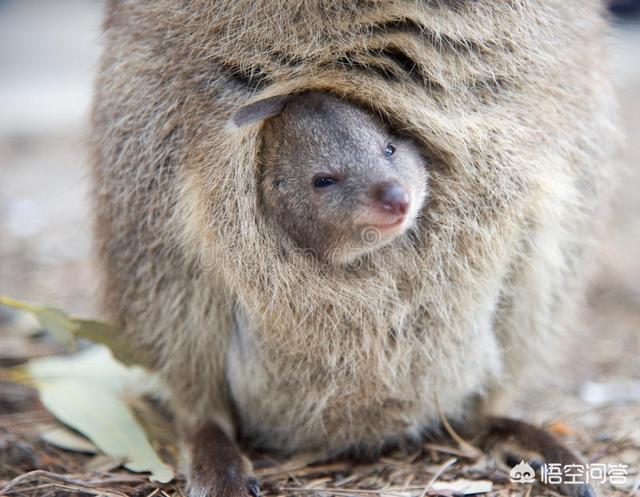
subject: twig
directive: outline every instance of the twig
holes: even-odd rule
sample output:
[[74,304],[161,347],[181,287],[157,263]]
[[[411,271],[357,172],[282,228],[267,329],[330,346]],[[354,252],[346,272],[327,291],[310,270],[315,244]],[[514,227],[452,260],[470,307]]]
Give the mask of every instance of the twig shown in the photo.
[[413,480],[415,476],[416,475],[410,474],[406,479],[402,486],[401,491],[403,493],[405,493],[410,484]]
[[1,495],[0,497],[9,497],[9,494],[18,492],[22,493],[29,490],[46,488],[51,487],[57,489],[61,489],[76,492],[89,493],[97,496],[114,497],[128,497],[127,494],[117,491],[113,491],[101,488],[93,488],[82,485],[68,484],[57,482],[52,482],[52,483],[35,487],[30,487],[26,489],[21,489],[9,490],[6,495]]
[[44,410],[40,410],[38,411],[30,411],[0,415],[0,425],[5,426],[12,426],[22,424],[30,424],[39,421],[44,421],[54,419],[51,414]]
[[352,489],[327,488],[299,487],[279,487],[279,490],[298,492],[310,492],[329,493],[345,495],[360,494],[388,495],[398,497],[406,497],[403,493],[391,492],[383,490],[374,490]]
[[76,486],[80,486],[86,489],[106,484],[140,482],[141,478],[129,476],[122,476],[114,478],[83,481],[65,475],[61,475],[42,470],[34,470],[17,477],[0,487],[0,494],[10,493],[13,488],[28,480],[35,479],[45,479],[64,484]]
[[255,475],[262,478],[288,475],[289,476],[303,476],[316,473],[329,473],[338,471],[348,469],[353,465],[347,462],[338,462],[323,465],[299,467],[297,468],[289,469],[285,466],[280,468],[276,466],[261,469],[256,471]]
[[422,445],[426,449],[432,450],[436,452],[464,458],[474,458],[475,456],[472,457],[469,453],[459,449],[442,445],[430,443],[426,443]]
[[431,488],[438,479],[450,466],[454,464],[458,460],[455,458],[451,458],[444,463],[444,464],[440,466],[434,475],[425,487],[419,497],[425,497]]
[[467,451],[468,455],[465,457],[473,458],[477,458],[482,455],[482,451],[481,451],[470,443],[463,439],[452,427],[449,423],[440,407],[437,395],[434,395],[435,402],[437,411],[443,426],[447,432],[451,437],[460,447],[463,451]]

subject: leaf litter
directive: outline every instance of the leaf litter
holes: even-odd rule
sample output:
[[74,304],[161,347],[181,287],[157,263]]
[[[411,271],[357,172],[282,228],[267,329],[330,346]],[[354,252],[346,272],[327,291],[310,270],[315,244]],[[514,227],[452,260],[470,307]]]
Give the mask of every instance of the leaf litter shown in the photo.
[[[54,326],[56,335],[71,351],[77,347],[77,339],[93,334],[95,342],[101,344],[70,355],[34,358],[12,368],[0,369],[0,399],[11,389],[22,389],[21,399],[4,411],[0,401],[0,497],[19,496],[98,495],[123,497],[186,497],[183,477],[180,472],[176,435],[170,415],[152,394],[161,390],[161,385],[146,369],[133,365],[145,362],[128,350],[112,325],[73,317],[61,310],[0,297],[0,302],[34,313],[44,327]],[[446,432],[411,453],[399,452],[386,455],[373,462],[364,463],[344,458],[326,459],[320,454],[303,454],[285,459],[262,453],[250,454],[264,497],[315,496],[355,496],[423,497],[435,495],[558,495],[546,489],[510,483],[507,466],[490,454],[483,454],[447,426]],[[640,450],[632,438],[618,434],[581,443],[580,419],[593,420],[593,410],[587,410],[575,417],[554,416],[555,433],[577,442],[589,461],[615,461],[615,454],[630,450]],[[600,493],[617,497],[638,495],[638,486],[634,480],[627,489],[601,488]],[[625,409],[623,418],[627,419],[629,406],[610,405],[598,408],[598,414],[607,409],[609,419]],[[31,387],[39,391],[39,399],[29,394]],[[42,344],[38,343],[36,356],[42,355]],[[637,436],[636,425],[627,431]]]

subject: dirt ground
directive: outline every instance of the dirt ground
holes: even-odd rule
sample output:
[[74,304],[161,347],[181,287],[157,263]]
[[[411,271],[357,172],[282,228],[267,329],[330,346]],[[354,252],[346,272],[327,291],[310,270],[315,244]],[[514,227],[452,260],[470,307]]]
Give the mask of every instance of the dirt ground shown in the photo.
[[[59,306],[76,313],[95,315],[95,279],[90,260],[84,131],[90,94],[91,76],[99,49],[100,1],[40,2],[36,0],[0,1],[0,260],[0,294]],[[640,207],[640,24],[628,23],[613,28],[613,74],[619,93],[622,122],[627,138],[619,159],[624,166],[611,217],[602,238],[601,256],[580,327],[586,327],[588,338],[570,353],[569,366],[546,391],[546,396],[531,398],[519,406],[519,412],[531,422],[548,424],[570,445],[582,452],[590,463],[626,464],[627,482],[616,487],[607,483],[599,488],[602,495],[640,496]],[[538,494],[542,489],[509,485],[506,471],[487,458],[468,459],[448,440],[443,447],[427,447],[417,454],[391,456],[368,466],[342,461],[316,461],[305,457],[285,462],[256,458],[265,495],[358,495],[357,489],[392,488],[391,495],[420,495],[419,490],[441,469],[441,478],[490,478],[494,483],[494,495]],[[148,485],[144,479],[121,471],[86,480],[98,467],[94,456],[78,455],[54,448],[39,439],[36,427],[52,422],[30,389],[0,381],[0,484],[37,468],[68,476],[54,484],[51,475],[41,474],[5,495],[70,495],[82,489],[87,495],[184,495],[180,483],[166,486]],[[26,339],[23,332],[33,327],[33,322],[0,308],[0,368],[11,366],[29,357],[58,350],[47,336]],[[458,457],[457,463],[445,466],[451,455]]]

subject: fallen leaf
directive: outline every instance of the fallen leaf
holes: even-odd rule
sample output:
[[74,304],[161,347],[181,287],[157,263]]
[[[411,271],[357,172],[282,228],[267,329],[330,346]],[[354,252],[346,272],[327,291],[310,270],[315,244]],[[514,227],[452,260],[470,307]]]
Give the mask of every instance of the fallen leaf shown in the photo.
[[0,304],[32,313],[38,320],[43,328],[47,329],[57,340],[70,350],[75,350],[75,340],[72,331],[74,324],[65,312],[57,308],[39,305],[13,299],[6,296],[0,295]]
[[449,492],[464,495],[469,495],[487,493],[492,491],[493,483],[488,480],[474,480],[458,479],[460,480],[446,481],[437,481],[432,485],[430,490],[437,492]]
[[127,337],[123,336],[119,329],[111,324],[95,320],[80,318],[71,318],[76,326],[72,333],[76,336],[87,339],[95,343],[105,345],[111,350],[115,358],[121,362],[128,365],[134,365],[149,366],[149,361],[141,351],[132,349],[131,340]]
[[98,451],[95,445],[85,438],[62,426],[51,426],[43,429],[40,434],[41,438],[48,443],[56,447],[71,451],[92,454],[96,454]]
[[126,459],[125,468],[135,472],[150,472],[152,481],[164,483],[171,481],[174,477],[172,468],[162,462],[148,440],[142,428],[134,417],[126,403],[109,388],[99,388],[85,380],[67,378],[63,379],[38,381],[38,389],[42,403],[59,420],[85,435],[101,450],[112,457]]
[[95,343],[106,345],[117,359],[125,364],[137,364],[145,366],[150,363],[143,352],[132,348],[130,340],[123,336],[122,332],[113,324],[95,320],[75,317],[58,308],[25,302],[0,295],[0,304],[32,313],[38,320],[43,328],[47,329],[55,338],[71,351],[76,350],[76,338],[85,338]]
[[86,436],[100,450],[112,458],[125,460],[124,466],[134,472],[151,472],[151,481],[167,482],[173,479],[174,475],[172,468],[163,463],[150,443],[144,430],[134,415],[126,399],[133,394],[139,395],[157,388],[152,375],[141,367],[124,365],[115,360],[106,346],[96,346],[72,355],[34,359],[11,370],[15,376],[25,379],[38,390],[43,405],[61,422]]
[[113,457],[103,454],[99,454],[86,463],[85,467],[85,471],[105,474],[113,471],[124,464],[127,460],[113,458]]
[[126,366],[114,358],[110,350],[102,345],[90,347],[75,354],[32,359],[24,365],[18,366],[12,369],[33,380],[39,381],[61,379],[82,379],[94,385],[120,392],[144,393],[153,388],[154,376],[142,367],[138,366]]

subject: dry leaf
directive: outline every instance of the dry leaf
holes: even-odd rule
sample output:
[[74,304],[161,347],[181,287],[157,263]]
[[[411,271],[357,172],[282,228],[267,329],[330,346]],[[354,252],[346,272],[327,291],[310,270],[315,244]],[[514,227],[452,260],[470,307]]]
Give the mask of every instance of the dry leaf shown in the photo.
[[151,481],[167,482],[173,479],[174,475],[172,468],[162,462],[147,438],[146,434],[126,401],[126,397],[132,392],[142,393],[149,390],[153,378],[141,367],[128,367],[116,361],[105,346],[95,346],[80,353],[68,356],[35,359],[15,369],[38,389],[42,403],[56,418],[84,435],[106,454],[114,458],[126,460],[125,467],[135,472],[151,472]]
[[99,452],[95,445],[85,438],[62,426],[50,426],[45,428],[41,432],[41,438],[48,443],[55,446],[69,451],[93,454]]
[[171,481],[174,477],[173,469],[162,462],[148,440],[143,430],[124,401],[108,388],[98,388],[84,380],[66,379],[38,382],[38,388],[42,403],[57,418],[85,435],[101,450],[112,457],[126,459],[125,467],[131,471],[151,473],[150,480],[165,483]]
[[474,480],[458,479],[460,480],[448,481],[438,481],[433,484],[430,490],[437,492],[449,492],[461,495],[469,495],[487,493],[492,491],[493,483],[488,480]]

